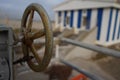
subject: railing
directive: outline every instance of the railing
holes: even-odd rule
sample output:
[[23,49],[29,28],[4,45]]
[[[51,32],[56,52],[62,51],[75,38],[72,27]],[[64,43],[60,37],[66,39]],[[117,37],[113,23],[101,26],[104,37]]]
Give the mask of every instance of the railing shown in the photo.
[[88,44],[81,42],[80,42],[73,40],[65,38],[61,38],[61,41],[67,43],[78,46],[84,48],[95,51],[100,52],[103,54],[109,55],[117,58],[120,58],[120,52],[112,49],[109,49],[107,48],[94,45]]
[[[103,54],[115,57],[116,58],[120,58],[120,52],[112,49],[107,48],[94,45],[88,44],[81,42],[80,42],[73,40],[65,38],[60,38],[60,41],[70,44],[81,47],[87,49],[98,52],[100,52],[100,54]],[[87,71],[82,69],[83,68],[79,68],[68,62],[63,59],[60,59],[60,62],[65,64],[65,65],[69,66],[73,69],[85,75],[89,78],[93,80],[106,80],[101,77],[91,73]]]
[[76,71],[83,74],[87,77],[93,80],[105,80],[100,77],[89,72],[81,68],[79,68],[68,62],[62,59],[60,59],[60,62],[68,66],[69,66]]

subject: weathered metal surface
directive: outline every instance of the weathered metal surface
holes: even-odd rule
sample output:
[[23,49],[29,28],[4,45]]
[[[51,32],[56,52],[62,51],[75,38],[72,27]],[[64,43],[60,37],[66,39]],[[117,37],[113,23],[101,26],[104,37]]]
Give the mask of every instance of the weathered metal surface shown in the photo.
[[[22,40],[22,47],[24,55],[25,56],[29,56],[29,49],[30,49],[34,56],[37,61],[38,65],[37,65],[33,62],[32,61],[32,60],[27,61],[28,64],[31,69],[37,72],[39,72],[45,70],[49,63],[52,56],[53,41],[52,30],[51,24],[48,16],[46,12],[42,6],[38,4],[34,3],[32,4],[30,4],[26,9],[23,15],[21,25],[21,33],[23,37]],[[41,59],[38,54],[33,44],[33,41],[38,38],[43,37],[41,36],[45,35],[45,51],[44,56],[42,60]],[[34,13],[35,11],[39,14],[43,23],[44,29],[45,30],[39,30],[38,32],[34,33],[31,32],[33,20]],[[30,16],[29,21],[28,18],[29,14]],[[27,23],[27,19],[28,21],[28,26]]]
[[0,25],[0,72],[1,76],[0,80],[13,80],[14,79],[13,68],[13,64],[12,66],[13,62],[12,64],[14,58],[13,55],[13,41],[14,43],[13,37],[13,33],[12,29],[7,27],[4,25]]
[[95,51],[100,52],[104,54],[118,58],[120,58],[120,52],[112,49],[110,49],[103,47],[98,46],[85,43],[73,40],[65,38],[61,38],[61,41],[67,43],[78,46],[84,48]]
[[10,74],[9,65],[6,59],[4,58],[0,58],[0,80],[9,80]]

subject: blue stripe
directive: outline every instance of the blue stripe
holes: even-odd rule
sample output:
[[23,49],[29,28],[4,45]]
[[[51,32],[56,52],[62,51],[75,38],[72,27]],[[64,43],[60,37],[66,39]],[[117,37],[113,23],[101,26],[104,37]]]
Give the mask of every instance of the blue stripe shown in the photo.
[[73,27],[73,23],[74,15],[74,11],[72,9],[71,14],[70,25],[70,27]]
[[100,8],[98,9],[97,20],[98,18],[97,23],[98,28],[97,35],[97,40],[100,40],[101,28],[102,21],[103,13],[103,8]]
[[115,34],[117,25],[118,15],[118,8],[116,11],[115,23],[114,24],[114,29],[112,37],[112,40],[116,39],[115,38]]
[[86,29],[90,29],[90,27],[91,15],[92,10],[90,9],[88,9],[87,12],[87,24]]
[[119,35],[118,39],[120,39],[120,25],[119,28]]
[[66,23],[67,11],[65,11],[64,14],[64,27],[66,27]]
[[82,10],[79,10],[78,13],[78,18],[77,27],[80,28],[81,26],[81,22],[82,14]]
[[120,37],[120,20],[119,23],[119,27],[117,37],[118,40]]
[[106,41],[109,41],[110,33],[112,20],[113,10],[113,8],[111,8],[109,18],[108,30],[107,35]]

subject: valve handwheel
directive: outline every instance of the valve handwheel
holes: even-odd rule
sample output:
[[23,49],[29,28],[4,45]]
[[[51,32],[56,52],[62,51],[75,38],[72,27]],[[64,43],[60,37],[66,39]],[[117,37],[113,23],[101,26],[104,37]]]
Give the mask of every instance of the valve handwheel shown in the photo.
[[[53,40],[52,29],[50,21],[48,16],[46,12],[42,6],[38,4],[34,3],[33,3],[29,5],[26,9],[23,15],[21,25],[21,33],[23,37],[22,40],[22,47],[24,56],[29,58],[30,53],[29,50],[31,51],[35,58],[37,62],[37,64],[35,63],[31,60],[27,60],[27,62],[29,66],[33,71],[40,72],[44,70],[45,70],[49,63],[52,56]],[[45,36],[45,50],[44,54],[43,59],[40,58],[38,54],[36,49],[35,48],[33,44],[34,40],[39,38],[43,36]],[[44,29],[42,29],[37,32],[33,33],[32,30],[32,26],[34,14],[35,11],[39,14],[43,23]]]

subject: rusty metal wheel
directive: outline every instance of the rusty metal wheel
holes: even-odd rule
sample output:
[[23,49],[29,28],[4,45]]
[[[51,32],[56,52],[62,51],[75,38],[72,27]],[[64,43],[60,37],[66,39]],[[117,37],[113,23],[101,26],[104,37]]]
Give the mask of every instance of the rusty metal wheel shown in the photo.
[[[29,52],[31,51],[35,58],[37,62],[37,64],[32,61],[33,60],[28,60],[27,62],[29,66],[33,71],[40,72],[44,70],[45,70],[49,63],[52,55],[53,41],[52,29],[50,21],[48,16],[46,12],[42,6],[38,4],[34,3],[33,3],[29,5],[26,9],[23,15],[21,25],[21,33],[23,37],[22,40],[22,47],[24,55],[24,56],[29,58]],[[44,54],[43,59],[40,58],[34,45],[33,44],[34,40],[43,36],[44,36],[45,36],[45,50]],[[33,22],[34,12],[37,12],[41,18],[44,28],[45,29],[40,30],[37,32],[33,33],[32,30],[32,26]],[[28,24],[27,22],[28,20]]]

